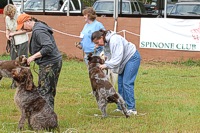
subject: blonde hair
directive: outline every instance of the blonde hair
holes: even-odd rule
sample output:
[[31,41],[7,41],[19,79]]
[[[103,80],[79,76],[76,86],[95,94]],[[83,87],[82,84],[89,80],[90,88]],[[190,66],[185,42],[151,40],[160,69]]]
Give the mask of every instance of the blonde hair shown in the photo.
[[10,4],[9,4],[5,6],[4,9],[3,14],[4,12],[4,17],[8,16],[11,17],[9,16],[13,17],[14,17],[14,16],[16,12],[16,7],[14,5]]
[[91,7],[89,7],[83,10],[83,15],[88,15],[88,18],[93,21],[95,20],[97,16],[96,17],[96,13],[95,10]]

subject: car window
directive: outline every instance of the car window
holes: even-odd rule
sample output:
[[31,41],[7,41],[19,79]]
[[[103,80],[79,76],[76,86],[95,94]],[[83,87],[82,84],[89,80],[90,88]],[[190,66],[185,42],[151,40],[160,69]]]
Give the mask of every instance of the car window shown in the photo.
[[138,2],[140,9],[142,13],[146,13],[146,10],[143,4],[144,3]]
[[113,2],[97,2],[95,6],[94,5],[95,10],[100,11],[113,11],[114,9],[114,7]]
[[[103,2],[98,2],[94,5],[94,9],[97,11],[114,11],[114,5],[112,1],[107,1]],[[122,13],[130,13],[131,11],[130,12],[130,7],[129,2],[122,2]],[[118,9],[120,12],[120,4],[118,4]]]
[[134,3],[136,6],[136,11],[139,12],[140,11],[139,7],[138,2],[134,2]]
[[[122,13],[131,13],[130,9],[130,5],[129,2],[122,2]],[[118,8],[120,12],[120,4],[118,4]]]
[[198,14],[200,14],[200,5],[196,5],[195,7],[194,5],[193,12],[194,12]]
[[74,3],[75,10],[81,10],[81,7],[78,5],[80,5],[78,0],[72,0],[73,5]]
[[[73,3],[71,1],[69,7],[70,10],[68,11],[73,11],[75,8]],[[67,11],[68,6],[68,2],[66,2],[66,4],[64,6],[64,11]]]
[[[43,0],[29,0],[25,3],[24,10],[43,10]],[[48,10],[55,11],[59,10],[59,2],[56,0],[46,0],[45,3],[45,10]]]
[[175,6],[177,7],[175,9],[174,7],[171,13],[172,14],[199,14],[200,12],[200,5],[192,4],[187,4],[189,5],[184,4],[186,5],[180,4]]
[[135,2],[131,2],[132,9],[132,13],[137,11],[136,6],[134,3]]

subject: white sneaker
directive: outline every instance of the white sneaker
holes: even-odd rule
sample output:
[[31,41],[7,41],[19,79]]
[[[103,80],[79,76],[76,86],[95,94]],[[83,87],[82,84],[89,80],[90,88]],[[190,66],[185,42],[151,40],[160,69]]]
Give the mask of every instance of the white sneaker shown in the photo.
[[128,114],[130,115],[134,114],[132,115],[137,115],[137,111],[135,110],[128,110]]

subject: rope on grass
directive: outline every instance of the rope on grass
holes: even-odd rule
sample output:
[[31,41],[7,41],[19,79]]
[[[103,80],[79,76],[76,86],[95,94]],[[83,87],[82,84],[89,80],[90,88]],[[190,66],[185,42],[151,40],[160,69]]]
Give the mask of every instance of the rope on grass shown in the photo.
[[[90,115],[81,113],[81,110],[84,108],[83,107],[79,108],[79,110],[77,112],[78,114],[83,116],[92,117],[102,118],[102,115],[100,114],[96,114]],[[117,118],[124,117],[124,116],[110,115],[108,115],[108,117],[112,117]],[[94,109],[99,110],[96,108],[87,108],[91,110],[92,109]]]
[[65,131],[61,133],[78,133],[78,130],[74,128],[69,128]]

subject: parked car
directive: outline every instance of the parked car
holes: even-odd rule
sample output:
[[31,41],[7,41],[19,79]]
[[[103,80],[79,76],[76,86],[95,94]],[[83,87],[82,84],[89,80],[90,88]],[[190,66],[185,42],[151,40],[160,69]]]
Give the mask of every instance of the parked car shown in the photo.
[[146,4],[144,4],[146,11],[148,14],[152,14],[156,12],[156,5]]
[[[65,13],[66,15],[68,8],[68,2],[69,0],[45,0],[45,12],[48,13]],[[39,13],[43,12],[43,0],[27,0],[24,6],[24,12],[33,14],[38,12]],[[74,13],[81,14],[83,6],[82,5],[81,0],[70,0],[69,10],[69,13]]]
[[[122,14],[147,14],[146,10],[143,3],[139,1],[135,0],[122,0]],[[97,0],[93,5],[94,10],[95,10],[97,15],[104,15],[113,14],[114,8],[114,0]],[[119,0],[118,9],[119,9],[118,13],[120,13],[120,0]]]
[[178,4],[177,2],[169,13],[169,15],[174,16],[200,16],[200,2],[178,2]]
[[[169,14],[170,13],[172,9],[175,4],[173,3],[168,3],[166,7],[167,9],[166,10],[166,14]],[[162,14],[163,16],[164,14],[164,10],[161,10]],[[158,14],[159,14],[159,10],[154,11]]]

